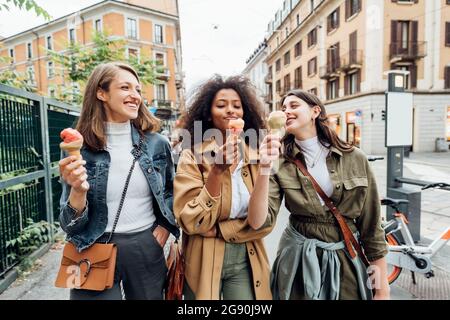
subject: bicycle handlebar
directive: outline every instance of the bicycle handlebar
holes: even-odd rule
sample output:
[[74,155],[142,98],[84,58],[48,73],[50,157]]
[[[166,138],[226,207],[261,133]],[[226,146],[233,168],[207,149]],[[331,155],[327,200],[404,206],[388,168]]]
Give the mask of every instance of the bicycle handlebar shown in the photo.
[[431,188],[443,188],[450,187],[450,184],[441,182],[437,183],[434,183],[428,184],[421,188],[421,190],[425,190]]
[[377,156],[368,156],[367,159],[369,162],[373,162],[379,160],[383,160],[384,158],[385,157]]

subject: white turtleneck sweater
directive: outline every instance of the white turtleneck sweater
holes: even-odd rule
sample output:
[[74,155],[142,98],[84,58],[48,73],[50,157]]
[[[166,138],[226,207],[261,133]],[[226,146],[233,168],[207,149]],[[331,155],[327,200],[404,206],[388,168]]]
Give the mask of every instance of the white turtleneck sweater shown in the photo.
[[[333,184],[330,177],[326,163],[326,159],[329,153],[329,149],[320,144],[317,136],[306,140],[301,140],[295,139],[295,141],[300,147],[303,152],[307,166],[308,171],[314,178],[320,186],[327,196],[331,196],[333,192]],[[322,198],[317,194],[321,204],[324,205]]]
[[[107,149],[111,158],[107,186],[107,193],[106,197],[108,210],[108,223],[105,232],[111,232],[127,177],[132,164],[133,158],[131,151],[133,149],[131,133],[131,125],[129,121],[124,123],[106,123]],[[150,227],[156,219],[153,210],[152,195],[148,183],[138,162],[136,162],[130,181],[121,213],[114,233],[129,233],[142,231]]]

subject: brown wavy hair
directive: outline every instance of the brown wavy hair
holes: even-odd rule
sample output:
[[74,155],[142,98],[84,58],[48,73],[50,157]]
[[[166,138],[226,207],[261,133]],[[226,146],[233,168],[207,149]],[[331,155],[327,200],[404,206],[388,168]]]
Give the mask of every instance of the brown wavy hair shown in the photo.
[[[102,101],[97,98],[97,92],[100,88],[108,93],[110,85],[116,76],[119,70],[124,70],[129,72],[135,76],[139,83],[141,83],[137,72],[130,66],[124,63],[118,62],[111,62],[98,65],[93,71],[89,78],[85,89],[80,117],[77,123],[76,129],[80,132],[84,139],[84,143],[86,147],[94,151],[100,151],[106,147],[105,124],[107,120],[105,109]],[[131,120],[132,123],[142,136],[148,131],[153,132],[158,131],[160,126],[158,119],[151,114],[145,105],[142,99],[138,109],[138,115],[136,119]]]
[[[339,138],[335,131],[331,127],[324,105],[317,96],[308,92],[301,90],[290,90],[281,100],[281,106],[288,96],[295,96],[308,104],[312,108],[316,106],[319,106],[321,110],[319,116],[315,119],[315,123],[318,139],[321,144],[326,147],[332,146],[343,152],[352,152],[354,147],[346,142]],[[295,136],[292,134],[288,134],[282,139],[283,147],[283,155],[287,158],[293,158],[293,150],[295,142]]]
[[244,131],[250,128],[255,129],[259,138],[260,129],[266,129],[264,118],[263,105],[257,96],[255,88],[249,79],[240,75],[224,78],[216,73],[214,76],[198,87],[196,88],[190,101],[186,117],[184,128],[189,131],[191,137],[190,146],[194,147],[194,125],[195,121],[202,121],[202,135],[206,130],[214,128],[211,118],[211,111],[213,102],[217,92],[223,89],[232,89],[237,92],[241,100],[244,114],[243,119],[245,123]]

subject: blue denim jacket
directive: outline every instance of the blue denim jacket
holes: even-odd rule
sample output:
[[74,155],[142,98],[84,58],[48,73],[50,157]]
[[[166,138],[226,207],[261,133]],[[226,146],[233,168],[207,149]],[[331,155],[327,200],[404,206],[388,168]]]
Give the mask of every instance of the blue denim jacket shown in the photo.
[[[83,147],[80,152],[86,162],[86,166],[90,188],[87,194],[87,206],[83,213],[75,218],[75,212],[68,204],[68,199],[71,187],[62,181],[63,188],[60,203],[60,214],[59,218],[62,229],[67,233],[67,240],[71,242],[81,251],[92,245],[105,231],[108,220],[108,210],[106,201],[107,183],[110,161],[110,155],[106,150],[95,152]],[[154,211],[157,223],[165,228],[178,238],[180,233],[173,214],[173,190],[174,168],[169,141],[159,134],[155,133],[146,133],[141,155],[138,162],[148,182],[153,198]],[[139,134],[136,128],[131,126],[133,146],[139,144]]]

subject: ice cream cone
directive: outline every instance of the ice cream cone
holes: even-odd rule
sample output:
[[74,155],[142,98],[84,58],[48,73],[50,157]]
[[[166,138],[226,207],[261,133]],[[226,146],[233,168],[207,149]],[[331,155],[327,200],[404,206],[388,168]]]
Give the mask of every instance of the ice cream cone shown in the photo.
[[[59,144],[60,149],[66,151],[69,156],[76,156],[77,158],[81,158],[81,153],[80,151],[83,145],[83,138],[79,132],[70,128],[66,128],[61,133],[61,138],[65,140]],[[81,186],[86,192],[89,188],[89,184],[86,180]]]
[[271,112],[268,118],[268,125],[270,129],[271,134],[277,135],[281,138],[283,137],[285,133],[286,115],[281,111],[275,111]]

